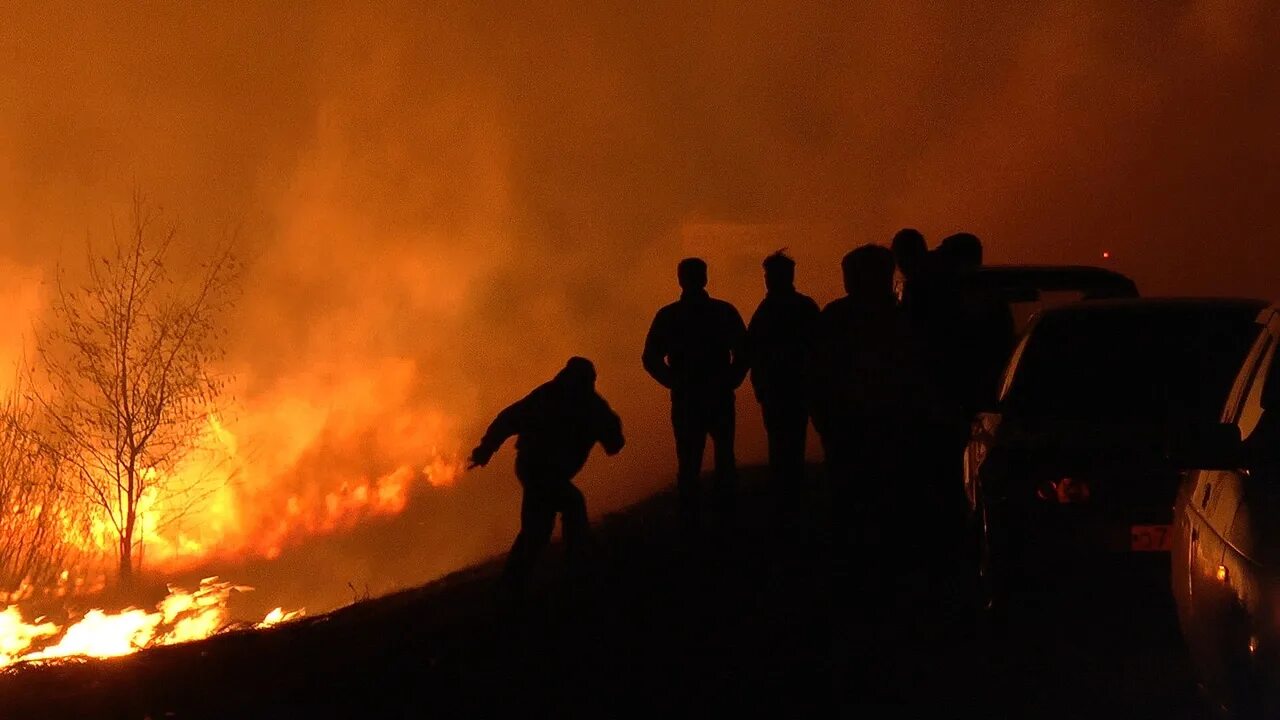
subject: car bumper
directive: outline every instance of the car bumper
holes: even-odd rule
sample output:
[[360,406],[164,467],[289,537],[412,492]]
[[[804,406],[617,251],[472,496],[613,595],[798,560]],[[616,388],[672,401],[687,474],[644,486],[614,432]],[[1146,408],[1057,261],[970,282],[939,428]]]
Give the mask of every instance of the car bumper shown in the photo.
[[996,530],[995,553],[1010,576],[1028,576],[1046,578],[1080,573],[1103,574],[1151,573],[1166,578],[1169,571],[1169,528],[1172,518],[1170,510],[1150,509],[1122,512],[1107,512],[1099,508],[1047,505],[1027,508],[1005,520],[1002,530]]

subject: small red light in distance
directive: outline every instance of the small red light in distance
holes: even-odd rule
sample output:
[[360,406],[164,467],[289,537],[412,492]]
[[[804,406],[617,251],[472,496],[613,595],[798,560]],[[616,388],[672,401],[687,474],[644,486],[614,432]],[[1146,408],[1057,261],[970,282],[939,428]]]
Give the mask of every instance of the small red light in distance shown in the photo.
[[1110,259],[1111,255],[1112,254],[1108,251],[1103,251],[1102,256],[1103,259]]

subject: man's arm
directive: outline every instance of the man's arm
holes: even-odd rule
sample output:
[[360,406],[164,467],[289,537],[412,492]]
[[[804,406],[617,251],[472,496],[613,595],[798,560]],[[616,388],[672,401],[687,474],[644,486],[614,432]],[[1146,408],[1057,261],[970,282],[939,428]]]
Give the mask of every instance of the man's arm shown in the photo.
[[750,359],[746,344],[746,328],[737,309],[730,304],[726,303],[726,320],[730,347],[732,356],[731,373],[731,386],[734,390],[742,384],[750,368]]
[[807,302],[803,306],[802,316],[801,337],[807,349],[811,352],[817,342],[821,317],[821,311],[817,303],[810,298],[806,298]]
[[503,410],[492,422],[478,445],[471,453],[468,468],[483,467],[488,463],[492,456],[508,438],[519,433],[522,427],[526,412],[527,398],[515,403]]
[[764,326],[768,323],[764,316],[765,303],[762,301],[753,314],[747,325],[743,345],[745,359],[750,367],[754,367],[758,362],[760,355],[760,349],[762,345],[761,336],[765,333]]
[[599,429],[598,440],[608,455],[616,455],[625,445],[620,418],[610,407],[603,398],[598,398],[596,425]]
[[821,310],[812,325],[812,340],[807,393],[809,410],[815,429],[821,435],[826,435],[829,425],[829,406],[831,389],[831,377],[830,314]]
[[812,299],[806,298],[807,302],[803,303],[799,319],[799,334],[801,345],[803,349],[803,360],[806,373],[811,373],[815,365],[821,329],[822,317],[820,308]]
[[655,318],[647,334],[642,355],[642,362],[645,369],[655,380],[668,389],[672,388],[673,382],[672,372],[667,360],[669,350],[667,321],[665,315],[660,311]]

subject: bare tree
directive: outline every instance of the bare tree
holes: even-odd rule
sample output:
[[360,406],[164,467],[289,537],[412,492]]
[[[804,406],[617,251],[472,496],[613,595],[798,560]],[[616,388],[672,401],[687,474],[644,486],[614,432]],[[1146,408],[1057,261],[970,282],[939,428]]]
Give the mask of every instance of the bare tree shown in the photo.
[[25,597],[27,592],[55,589],[61,580],[62,573],[76,565],[80,549],[67,541],[68,537],[87,531],[87,523],[83,508],[62,493],[59,480],[62,476],[60,454],[40,439],[35,430],[37,421],[34,405],[26,400],[21,373],[14,388],[0,399],[0,503],[4,510],[0,515],[0,604]]
[[178,477],[174,471],[190,455],[201,450],[210,416],[218,411],[225,379],[214,371],[224,353],[225,330],[217,322],[232,302],[239,269],[229,243],[213,254],[190,282],[178,282],[169,270],[178,230],[135,192],[127,232],[120,234],[113,221],[111,245],[99,253],[89,244],[87,281],[70,289],[60,266],[52,320],[39,341],[39,366],[44,375],[34,394],[56,436],[67,471],[66,487],[107,519],[117,546],[119,579],[127,585],[140,561],[141,511],[163,515],[149,519],[157,524],[172,521],[199,499],[196,479]]

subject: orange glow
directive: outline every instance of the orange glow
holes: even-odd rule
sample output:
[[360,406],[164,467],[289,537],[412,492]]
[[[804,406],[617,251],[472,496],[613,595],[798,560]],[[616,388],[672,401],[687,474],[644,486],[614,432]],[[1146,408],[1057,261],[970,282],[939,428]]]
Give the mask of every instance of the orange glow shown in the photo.
[[[190,569],[213,559],[272,558],[308,537],[343,531],[368,518],[402,513],[414,493],[453,485],[462,470],[453,425],[443,414],[401,406],[416,380],[417,367],[408,361],[391,360],[362,371],[351,369],[338,379],[300,379],[271,397],[263,398],[230,420],[210,413],[200,448],[175,469],[173,478],[150,478],[151,486],[139,500],[140,547],[136,553],[144,570],[168,573]],[[88,532],[71,522],[64,523],[64,540],[83,554],[109,560],[114,552],[115,530],[104,512],[91,517]],[[100,589],[110,579],[105,569],[80,580],[76,593]],[[173,496],[158,491],[165,486],[191,489]],[[12,593],[0,599],[17,602],[25,596]]]
[[1216,579],[1221,582],[1227,582],[1229,576],[1228,569],[1223,565],[1219,565],[1216,572]]
[[[31,623],[26,623],[17,607],[9,606],[0,611],[0,668],[19,662],[29,662],[76,656],[101,658],[122,656],[145,648],[187,642],[206,638],[225,629],[229,623],[227,601],[232,593],[252,590],[210,577],[204,579],[194,592],[171,588],[169,595],[158,603],[154,612],[131,608],[112,613],[99,609],[90,610],[80,619],[65,628],[39,618]],[[300,617],[303,610],[289,611],[277,607],[253,628],[265,628]]]
[[[1086,23],[1052,4],[971,24],[933,3],[889,3],[875,14],[846,4],[743,3],[695,13],[679,2],[644,17],[642,32],[615,34],[607,11],[566,14],[545,3],[471,7],[452,17],[444,4],[398,3],[395,12],[371,12],[360,3],[320,3],[300,14],[287,3],[245,3],[232,12],[180,12],[174,4],[95,3],[95,12],[49,12],[38,2],[6,15],[0,37],[17,37],[0,89],[0,256],[0,365],[37,356],[24,339],[45,322],[60,258],[76,259],[83,238],[101,244],[130,189],[142,189],[180,221],[178,278],[227,233],[235,235],[246,268],[241,297],[225,323],[229,411],[209,416],[201,450],[173,472],[198,490],[190,496],[144,495],[135,555],[146,578],[208,575],[241,560],[288,557],[307,541],[422,508],[423,552],[440,563],[397,558],[374,532],[353,538],[348,557],[315,568],[316,586],[368,580],[380,589],[505,549],[514,516],[509,448],[476,482],[491,486],[457,503],[415,503],[461,477],[459,459],[495,412],[550,376],[573,353],[597,362],[603,390],[625,420],[631,446],[613,465],[589,465],[583,481],[593,513],[613,511],[660,488],[674,469],[666,392],[645,376],[635,356],[654,311],[677,296],[673,266],[686,253],[711,262],[711,290],[749,315],[761,298],[759,263],[764,254],[789,245],[800,262],[800,288],[822,303],[841,296],[839,260],[854,242],[888,242],[894,229],[922,227],[931,246],[954,229],[980,234],[992,263],[1070,263],[1116,259],[1130,264],[1145,294],[1266,294],[1272,284],[1280,243],[1253,243],[1245,264],[1206,236],[1246,243],[1266,227],[1275,186],[1274,93],[1216,92],[1214,88],[1263,88],[1278,67],[1268,33],[1253,32],[1261,3],[1201,3],[1146,23],[1134,13],[1089,13]],[[82,552],[36,579],[5,578],[0,607],[26,599],[83,596],[112,582],[113,529],[99,517],[85,530],[68,517],[54,532]],[[748,387],[742,388],[739,448],[744,464],[762,461],[767,446]],[[261,574],[298,593],[322,592],[283,572]],[[1233,182],[1134,183],[1159,177],[1231,178]],[[938,37],[949,56],[914,51]],[[495,36],[509,39],[513,52],[490,51]],[[953,74],[950,56],[978,59]],[[1215,80],[1202,97],[1200,76]]]

